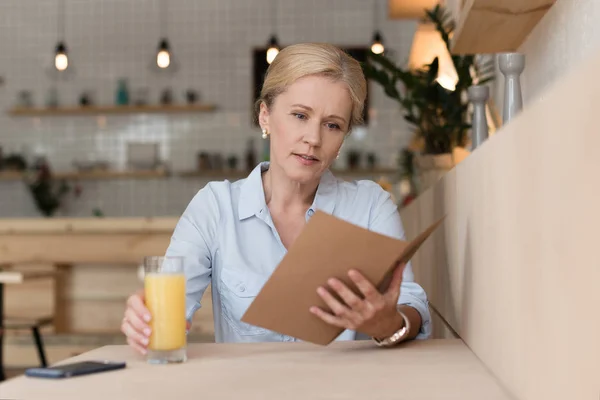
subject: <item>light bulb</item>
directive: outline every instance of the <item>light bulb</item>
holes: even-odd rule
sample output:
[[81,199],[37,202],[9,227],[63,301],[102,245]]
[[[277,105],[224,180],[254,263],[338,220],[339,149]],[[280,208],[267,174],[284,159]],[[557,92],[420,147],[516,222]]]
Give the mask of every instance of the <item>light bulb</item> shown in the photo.
[[384,45],[378,42],[374,42],[371,47],[371,51],[375,54],[382,54],[384,51]]
[[161,68],[167,68],[170,64],[170,54],[168,51],[162,50],[158,52],[157,57],[157,65]]
[[266,57],[268,63],[271,64],[279,53],[279,49],[275,47],[271,47],[267,50],[267,54]]
[[441,86],[447,90],[454,91],[456,88],[456,80],[451,77],[452,76],[444,75],[439,75],[436,80]]
[[372,53],[377,54],[382,54],[384,51],[383,38],[380,32],[376,31],[374,34],[371,49]]
[[63,71],[67,69],[68,65],[68,58],[66,54],[64,53],[57,53],[55,56],[55,66],[58,71]]

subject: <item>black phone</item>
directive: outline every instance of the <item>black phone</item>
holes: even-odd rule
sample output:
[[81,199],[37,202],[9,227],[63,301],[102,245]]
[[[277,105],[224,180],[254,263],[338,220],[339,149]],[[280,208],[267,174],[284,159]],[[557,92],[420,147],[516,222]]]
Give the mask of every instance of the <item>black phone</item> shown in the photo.
[[126,362],[98,361],[90,360],[92,361],[84,361],[50,367],[42,367],[30,368],[25,371],[25,375],[29,377],[46,378],[57,379],[103,372],[126,368]]

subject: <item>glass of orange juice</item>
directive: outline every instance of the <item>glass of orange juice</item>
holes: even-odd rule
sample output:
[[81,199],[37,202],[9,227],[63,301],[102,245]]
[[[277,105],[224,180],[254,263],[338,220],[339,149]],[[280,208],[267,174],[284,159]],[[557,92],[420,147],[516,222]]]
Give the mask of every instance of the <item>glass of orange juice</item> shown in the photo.
[[156,364],[179,363],[186,361],[186,331],[185,308],[185,278],[183,268],[183,257],[150,256],[144,258],[144,278],[145,304],[151,315],[150,327],[151,331],[147,352],[147,362]]

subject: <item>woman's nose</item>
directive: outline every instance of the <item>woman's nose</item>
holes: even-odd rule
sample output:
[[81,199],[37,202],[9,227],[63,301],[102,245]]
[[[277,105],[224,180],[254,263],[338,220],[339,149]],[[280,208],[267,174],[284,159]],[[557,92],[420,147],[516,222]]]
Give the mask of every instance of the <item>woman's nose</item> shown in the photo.
[[304,134],[304,141],[312,146],[319,146],[321,143],[321,131],[320,126],[312,126],[308,128],[307,128]]

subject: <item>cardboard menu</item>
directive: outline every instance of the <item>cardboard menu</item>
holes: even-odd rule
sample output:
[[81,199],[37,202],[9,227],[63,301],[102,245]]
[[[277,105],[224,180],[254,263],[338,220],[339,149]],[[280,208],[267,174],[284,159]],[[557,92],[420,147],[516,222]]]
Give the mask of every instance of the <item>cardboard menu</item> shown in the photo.
[[308,310],[314,305],[330,311],[316,291],[321,284],[327,287],[327,280],[332,277],[338,278],[356,293],[360,293],[346,273],[351,269],[356,269],[382,291],[386,289],[397,263],[409,261],[421,245],[444,219],[439,220],[410,242],[403,241],[374,232],[345,221],[321,211],[317,211],[310,220],[242,317],[243,322],[297,338],[303,341],[321,345],[327,345],[343,332],[343,329],[327,324]]

